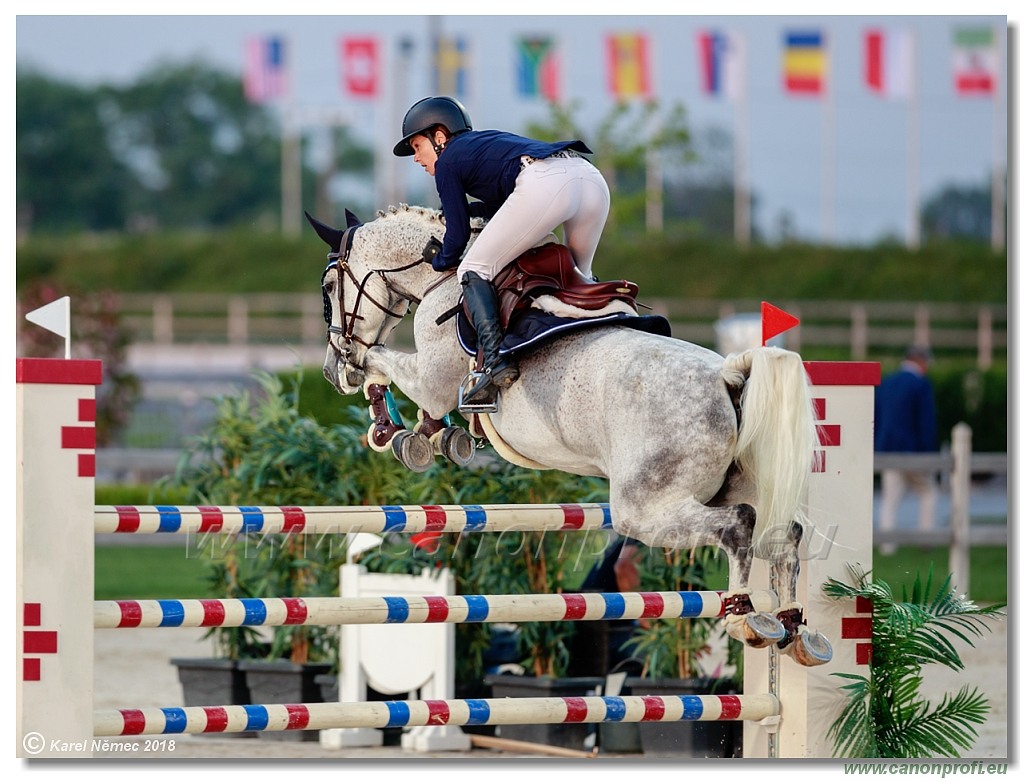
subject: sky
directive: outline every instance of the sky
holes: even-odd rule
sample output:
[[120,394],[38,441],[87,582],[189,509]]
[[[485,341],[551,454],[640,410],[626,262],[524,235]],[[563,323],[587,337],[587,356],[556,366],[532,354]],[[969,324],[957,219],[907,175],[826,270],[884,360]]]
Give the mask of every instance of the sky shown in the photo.
[[[67,16],[43,1],[16,18],[16,59],[54,77],[87,85],[130,83],[160,64],[198,60],[242,75],[244,40],[255,35],[283,34],[292,55],[292,108],[304,117],[333,115],[354,126],[377,149],[405,192],[430,193],[417,165],[390,157],[406,107],[432,91],[427,44],[433,31],[469,40],[472,66],[464,101],[477,128],[499,128],[523,133],[527,123],[548,117],[543,102],[517,94],[515,40],[526,34],[554,35],[562,51],[563,96],[578,101],[580,126],[593,132],[615,103],[607,85],[604,43],[607,33],[634,32],[649,36],[653,92],[664,106],[685,105],[692,130],[700,137],[719,129],[745,140],[748,181],[757,203],[755,221],[768,240],[780,238],[783,222],[803,240],[866,245],[886,237],[910,237],[909,210],[947,187],[988,187],[993,168],[1006,165],[1007,155],[1006,67],[1003,63],[995,98],[957,96],[953,87],[953,30],[962,25],[995,24],[1005,58],[1007,9],[996,3],[973,4],[984,16],[955,16],[939,7],[942,16],[806,15],[798,7],[784,16],[747,15],[704,16],[640,14],[627,16],[526,14],[506,16],[458,13],[464,2],[442,6],[450,15],[431,18],[411,11],[429,10],[422,4],[398,3],[392,15],[321,15],[312,11],[342,4],[303,3],[304,15],[223,15],[222,3],[206,3],[201,14],[187,4],[149,4],[146,15],[126,15],[113,11],[91,16]],[[917,42],[917,101],[887,99],[871,93],[863,82],[862,36],[869,27],[912,30]],[[703,28],[741,32],[746,41],[747,100],[739,103],[706,95],[701,89],[695,38]],[[788,96],[782,86],[782,43],[785,30],[818,28],[826,32],[831,88],[828,99]],[[348,96],[340,89],[338,39],[345,35],[374,35],[387,51],[397,51],[400,39],[413,42],[406,68],[399,68],[397,56],[386,58],[380,98],[376,101]],[[128,3],[100,4],[116,8],[133,9]],[[516,3],[522,11],[542,4]],[[899,11],[899,2],[879,7]],[[647,3],[631,3],[639,13]],[[868,11],[871,2],[853,6]]]

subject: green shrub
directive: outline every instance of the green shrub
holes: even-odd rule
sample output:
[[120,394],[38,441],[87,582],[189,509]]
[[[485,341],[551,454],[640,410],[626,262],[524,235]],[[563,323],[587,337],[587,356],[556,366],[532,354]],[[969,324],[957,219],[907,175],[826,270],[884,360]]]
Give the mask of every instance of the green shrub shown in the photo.
[[[308,372],[296,372],[285,391],[285,378],[262,373],[257,376],[262,393],[217,397],[215,420],[205,433],[190,443],[174,477],[158,488],[187,491],[187,504],[234,505],[337,505],[534,504],[606,501],[607,483],[554,471],[525,470],[481,452],[475,468],[461,468],[440,459],[425,473],[410,473],[389,453],[374,452],[365,443],[370,420],[359,399],[327,413],[300,392]],[[383,548],[363,554],[362,561],[370,570],[411,573],[444,565],[453,569],[459,594],[524,594],[561,592],[578,585],[590,563],[579,555],[586,536],[563,533],[469,533],[442,536],[435,551],[412,546],[407,535],[387,535]],[[343,536],[313,544],[310,536],[247,535],[228,547],[212,562],[212,586],[221,597],[325,596],[338,594],[338,568],[346,558]],[[559,675],[566,669],[573,623],[523,623],[520,634],[525,665],[537,672]],[[277,627],[270,655],[288,653],[295,662],[335,658],[337,638],[328,628]],[[483,654],[489,642],[489,624],[463,624],[456,629],[458,671],[463,682],[481,679]],[[230,627],[213,631],[227,656],[253,654],[252,634]],[[324,425],[303,410],[328,418],[336,413],[345,420]],[[406,402],[397,400],[407,420],[414,420]]]
[[972,430],[972,447],[974,451],[1006,453],[1008,449],[1008,386],[1007,367],[999,366],[983,372],[973,367],[931,372],[935,390],[940,440],[948,440],[953,426],[960,422],[968,423]]

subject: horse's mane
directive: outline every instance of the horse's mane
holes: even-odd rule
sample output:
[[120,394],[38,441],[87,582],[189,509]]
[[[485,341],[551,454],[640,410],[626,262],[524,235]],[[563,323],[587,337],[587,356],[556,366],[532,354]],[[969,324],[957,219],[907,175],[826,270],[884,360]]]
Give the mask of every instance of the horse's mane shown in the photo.
[[[377,219],[418,219],[430,223],[436,223],[441,226],[446,225],[442,211],[428,207],[401,203],[396,206],[390,205],[387,209],[379,209],[376,214]],[[478,233],[483,227],[486,221],[481,218],[470,218],[470,228],[472,233]]]

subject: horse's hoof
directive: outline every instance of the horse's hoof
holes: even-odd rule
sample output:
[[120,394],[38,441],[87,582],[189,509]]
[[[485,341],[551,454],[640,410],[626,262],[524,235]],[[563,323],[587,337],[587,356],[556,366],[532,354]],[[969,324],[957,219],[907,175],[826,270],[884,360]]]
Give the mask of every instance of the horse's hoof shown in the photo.
[[804,666],[810,667],[825,664],[831,661],[833,654],[832,646],[826,637],[818,632],[812,632],[805,628],[801,628],[788,650],[795,661]]
[[762,612],[744,614],[744,635],[743,642],[753,648],[763,648],[779,642],[785,637],[786,632],[781,622],[770,614]]
[[771,614],[762,612],[751,612],[751,613],[727,615],[724,618],[724,629],[729,636],[751,648],[763,648],[779,642],[785,637],[785,630],[781,623]]
[[407,430],[403,430],[394,436],[391,442],[393,453],[403,466],[414,472],[426,472],[434,462],[434,452],[433,447],[428,438],[421,434]]
[[440,451],[443,456],[453,463],[459,466],[466,466],[474,459],[476,443],[462,427],[451,426],[444,429],[440,434]]

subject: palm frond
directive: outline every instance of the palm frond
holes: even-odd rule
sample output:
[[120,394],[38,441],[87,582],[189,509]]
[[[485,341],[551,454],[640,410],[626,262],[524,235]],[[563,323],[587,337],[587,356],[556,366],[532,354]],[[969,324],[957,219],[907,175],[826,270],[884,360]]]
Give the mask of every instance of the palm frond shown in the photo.
[[987,699],[975,689],[964,687],[954,696],[945,695],[939,705],[929,710],[928,703],[922,700],[906,711],[904,720],[894,726],[887,744],[891,751],[886,757],[926,758],[931,757],[961,757],[960,751],[969,750],[978,736],[974,726],[983,724],[990,708]]
[[831,726],[827,735],[834,743],[836,754],[847,757],[869,758],[878,756],[874,733],[869,728],[871,721],[868,711],[871,700],[872,683],[870,679],[852,674],[837,673],[833,676],[849,679],[850,683],[840,686],[847,693],[848,699],[839,716]]
[[946,695],[934,708],[920,693],[923,666],[937,664],[958,672],[966,669],[956,645],[957,640],[971,646],[988,628],[988,621],[1003,619],[1005,604],[981,608],[964,595],[957,595],[949,576],[936,585],[931,568],[924,580],[919,573],[908,591],[905,587],[898,602],[886,582],[871,582],[867,571],[851,565],[852,585],[831,578],[823,587],[825,594],[835,599],[868,598],[873,604],[871,678],[841,673],[833,674],[851,681],[842,687],[849,699],[828,733],[834,744],[834,755],[850,757],[960,757],[960,751],[970,748],[977,737],[976,725],[982,724],[989,709],[988,699],[975,690],[963,689],[955,696]]

